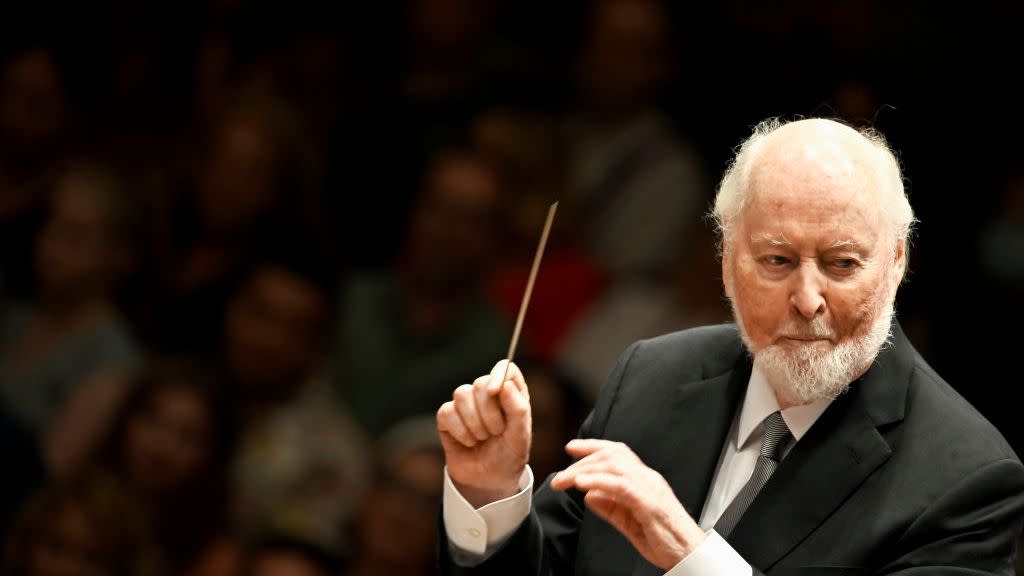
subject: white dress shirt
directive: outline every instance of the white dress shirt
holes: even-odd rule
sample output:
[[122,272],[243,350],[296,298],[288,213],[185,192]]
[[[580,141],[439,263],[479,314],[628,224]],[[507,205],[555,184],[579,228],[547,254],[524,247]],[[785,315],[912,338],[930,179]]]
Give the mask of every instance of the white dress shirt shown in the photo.
[[[667,572],[665,576],[751,575],[752,568],[712,527],[752,475],[759,454],[763,432],[760,425],[764,418],[780,409],[776,397],[763,373],[755,363],[740,412],[734,421],[722,451],[714,479],[698,523],[708,534],[708,538],[679,563]],[[445,482],[443,502],[443,517],[453,559],[459,565],[470,566],[483,562],[501,547],[529,514],[532,499],[533,477],[531,469],[527,466],[520,479],[520,492],[509,498],[474,509],[457,490],[445,470]],[[831,400],[824,399],[805,405],[788,408],[780,412],[794,438],[788,449],[802,438],[829,405]]]

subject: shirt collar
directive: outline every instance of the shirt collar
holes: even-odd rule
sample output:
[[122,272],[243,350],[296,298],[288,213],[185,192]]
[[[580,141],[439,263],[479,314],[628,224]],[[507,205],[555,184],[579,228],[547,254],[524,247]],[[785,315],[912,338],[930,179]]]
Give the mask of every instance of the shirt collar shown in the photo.
[[[741,411],[736,446],[736,450],[741,450],[749,440],[752,433],[765,418],[780,409],[774,391],[763,372],[755,361]],[[806,433],[831,403],[831,399],[825,398],[803,405],[791,407],[781,412],[782,416],[795,440],[799,441]]]

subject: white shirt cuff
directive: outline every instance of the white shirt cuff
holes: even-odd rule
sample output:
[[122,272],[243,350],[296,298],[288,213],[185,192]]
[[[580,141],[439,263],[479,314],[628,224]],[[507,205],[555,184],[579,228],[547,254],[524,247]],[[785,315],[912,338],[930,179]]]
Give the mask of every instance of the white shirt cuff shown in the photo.
[[752,567],[716,532],[712,529],[705,540],[678,564],[668,571],[664,576],[704,576],[727,575],[748,576],[752,575]]
[[501,547],[529,515],[532,502],[532,490],[534,478],[530,467],[526,465],[519,481],[520,492],[508,498],[496,501],[476,509],[457,491],[445,467],[444,473],[443,518],[453,560],[459,565],[472,566],[483,562]]

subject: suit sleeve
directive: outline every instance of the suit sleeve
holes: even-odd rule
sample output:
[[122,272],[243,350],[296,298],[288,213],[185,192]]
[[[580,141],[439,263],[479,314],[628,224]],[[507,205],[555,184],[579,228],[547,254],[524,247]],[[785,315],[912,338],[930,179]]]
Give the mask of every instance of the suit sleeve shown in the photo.
[[[460,567],[452,561],[443,525],[439,527],[439,548],[441,574],[448,576],[568,576],[573,574],[578,536],[585,509],[582,494],[577,491],[556,491],[550,488],[550,476],[534,495],[531,513],[504,545],[486,561],[474,567]],[[595,407],[581,427],[578,438],[601,438],[604,432],[604,426],[613,407],[629,363],[640,343],[634,343],[620,357],[601,392]]]
[[928,507],[896,542],[897,558],[880,570],[880,574],[906,576],[933,574],[964,575],[1013,575],[1017,542],[1021,532],[1024,509],[1024,467],[1015,457],[992,462],[973,471]]

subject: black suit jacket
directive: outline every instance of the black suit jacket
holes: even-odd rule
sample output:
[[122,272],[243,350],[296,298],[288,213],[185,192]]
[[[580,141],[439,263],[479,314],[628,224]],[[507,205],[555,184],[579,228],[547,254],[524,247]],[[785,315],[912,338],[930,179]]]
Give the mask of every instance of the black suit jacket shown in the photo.
[[[1013,574],[1016,542],[1024,512],[1024,467],[999,433],[928,366],[894,324],[894,342],[880,353],[872,367],[832,404],[783,461],[727,539],[754,568],[754,574],[958,574]],[[699,519],[730,425],[743,397],[752,365],[733,324],[682,331],[632,345],[621,357],[579,435],[626,442],[648,466],[662,472],[692,517]],[[452,565],[447,542],[440,542],[444,574],[654,576],[664,572],[646,562],[616,530],[585,508],[581,493],[552,491],[548,479],[535,495],[532,513],[501,550],[473,570]]]

